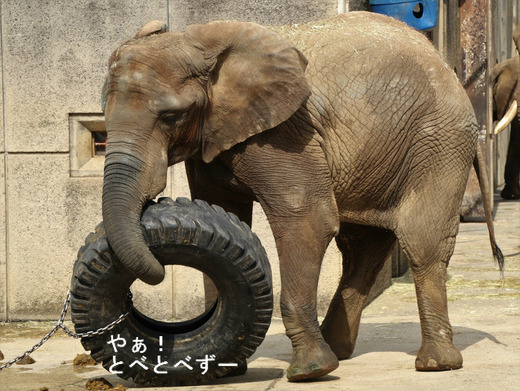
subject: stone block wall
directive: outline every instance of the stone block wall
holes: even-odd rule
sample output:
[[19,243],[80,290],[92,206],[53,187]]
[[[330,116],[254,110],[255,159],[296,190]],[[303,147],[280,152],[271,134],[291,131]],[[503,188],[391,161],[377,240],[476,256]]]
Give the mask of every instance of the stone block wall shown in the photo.
[[79,248],[87,235],[102,220],[100,207],[102,178],[98,176],[78,178],[70,176],[70,158],[69,115],[76,113],[100,113],[100,90],[104,80],[108,56],[116,45],[139,29],[141,25],[151,19],[168,19],[168,3],[163,0],[117,2],[113,1],[21,1],[1,3],[2,75],[2,107],[0,207],[0,319],[41,319],[56,318],[70,283],[72,266]]

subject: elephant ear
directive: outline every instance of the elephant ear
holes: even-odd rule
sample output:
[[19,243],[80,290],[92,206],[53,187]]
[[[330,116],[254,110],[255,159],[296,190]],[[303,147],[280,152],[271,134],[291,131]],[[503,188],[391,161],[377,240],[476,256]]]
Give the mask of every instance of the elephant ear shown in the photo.
[[304,75],[307,61],[303,55],[287,41],[270,30],[253,23],[231,22],[215,22],[204,25],[193,25],[188,27],[185,33],[188,41],[201,51],[207,62],[209,71],[208,84],[209,103],[204,118],[202,156],[205,162],[210,162],[220,153],[256,134],[276,126],[285,121],[295,113],[309,95],[310,90]]

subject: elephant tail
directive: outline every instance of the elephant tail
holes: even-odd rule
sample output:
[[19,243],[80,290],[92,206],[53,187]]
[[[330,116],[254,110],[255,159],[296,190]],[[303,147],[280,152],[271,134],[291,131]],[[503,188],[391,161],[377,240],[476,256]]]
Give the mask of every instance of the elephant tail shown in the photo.
[[486,164],[479,144],[477,147],[477,152],[473,163],[482,195],[485,217],[488,229],[493,255],[495,260],[498,264],[502,277],[504,272],[504,257],[502,252],[496,242],[493,221],[493,213],[491,205],[491,195],[489,178]]

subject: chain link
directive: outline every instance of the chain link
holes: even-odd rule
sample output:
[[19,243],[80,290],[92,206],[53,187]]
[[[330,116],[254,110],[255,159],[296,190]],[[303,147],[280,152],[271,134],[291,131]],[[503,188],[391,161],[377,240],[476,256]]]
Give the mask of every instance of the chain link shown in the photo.
[[[129,314],[129,312],[120,315],[118,318],[107,325],[96,330],[80,333],[73,332],[63,323],[69,307],[71,299],[71,293],[69,289],[59,320],[57,323],[38,343],[21,355],[12,360],[0,365],[0,371],[11,366],[29,355],[40,347],[52,337],[60,328],[67,334],[75,339],[91,337],[97,335],[101,335],[110,330],[123,321]],[[131,293],[129,293],[129,297],[131,300]]]

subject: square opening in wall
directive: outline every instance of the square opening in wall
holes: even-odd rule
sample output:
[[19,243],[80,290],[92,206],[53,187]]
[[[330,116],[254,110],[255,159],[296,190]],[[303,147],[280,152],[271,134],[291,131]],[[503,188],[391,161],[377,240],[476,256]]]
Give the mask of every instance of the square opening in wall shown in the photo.
[[93,148],[92,155],[93,157],[98,156],[105,156],[106,152],[107,142],[107,135],[106,131],[95,131],[97,132],[92,132],[93,140]]
[[69,114],[70,140],[70,158],[71,176],[81,177],[88,176],[103,176],[104,158],[106,150],[107,136],[103,114]]

